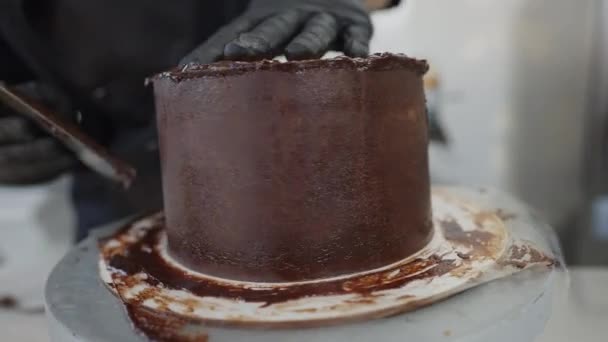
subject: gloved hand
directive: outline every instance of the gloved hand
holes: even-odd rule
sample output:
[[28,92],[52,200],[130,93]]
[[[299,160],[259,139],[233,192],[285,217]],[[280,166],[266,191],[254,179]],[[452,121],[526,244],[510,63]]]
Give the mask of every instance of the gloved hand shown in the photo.
[[[75,158],[54,139],[41,131],[21,115],[15,113],[8,106],[0,105],[0,184],[32,184],[51,180],[67,170],[75,164]],[[22,88],[20,92],[39,101],[44,100],[40,98],[40,93],[29,86]]]
[[242,15],[220,30],[205,43],[197,48],[181,61],[180,65],[191,63],[210,63],[220,59],[237,60],[253,60],[273,57],[284,53],[289,60],[319,58],[333,46],[352,57],[365,57],[369,51],[369,43],[373,30],[369,15],[362,0],[252,0],[248,8]]

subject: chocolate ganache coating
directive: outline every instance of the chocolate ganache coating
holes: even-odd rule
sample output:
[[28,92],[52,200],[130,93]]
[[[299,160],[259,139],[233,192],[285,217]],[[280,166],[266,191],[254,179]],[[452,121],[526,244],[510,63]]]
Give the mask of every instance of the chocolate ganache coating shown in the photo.
[[169,254],[190,269],[214,276],[237,280],[268,282],[299,281],[338,276],[382,267],[412,255],[428,242],[432,234],[427,147],[427,122],[422,77],[428,68],[426,62],[390,53],[361,58],[338,57],[333,59],[290,62],[265,61],[255,62],[221,62],[209,65],[195,65],[157,75],[153,78],[158,122]]

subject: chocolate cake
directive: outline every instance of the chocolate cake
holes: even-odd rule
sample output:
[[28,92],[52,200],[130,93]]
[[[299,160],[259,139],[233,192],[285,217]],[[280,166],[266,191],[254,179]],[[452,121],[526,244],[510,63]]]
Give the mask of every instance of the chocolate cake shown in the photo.
[[209,65],[195,65],[161,74],[153,79],[157,110],[169,255],[187,267],[205,274],[235,280],[267,282],[300,281],[339,276],[386,266],[409,256],[425,246],[432,234],[427,148],[427,122],[422,77],[428,68],[426,63],[401,55],[383,54],[361,59],[339,57],[334,59],[290,62],[221,62]]

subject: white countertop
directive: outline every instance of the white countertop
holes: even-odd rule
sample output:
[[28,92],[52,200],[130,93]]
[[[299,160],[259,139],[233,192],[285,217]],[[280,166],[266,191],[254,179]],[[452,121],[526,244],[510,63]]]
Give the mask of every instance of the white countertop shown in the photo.
[[608,296],[606,292],[608,284],[608,267],[599,268],[583,267],[572,267],[570,271],[571,278],[570,295],[558,304],[554,313],[548,324],[544,334],[537,342],[603,342],[608,340]]

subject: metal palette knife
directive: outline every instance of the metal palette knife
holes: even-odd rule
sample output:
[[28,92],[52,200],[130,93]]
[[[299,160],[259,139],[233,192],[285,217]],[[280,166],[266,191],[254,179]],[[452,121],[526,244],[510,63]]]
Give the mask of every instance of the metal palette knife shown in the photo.
[[13,109],[19,114],[23,115],[30,119],[46,132],[53,136],[61,142],[70,150],[75,153],[76,157],[85,165],[97,173],[109,179],[119,182],[124,188],[128,188],[135,178],[136,174],[136,170],[131,166],[125,162],[114,157],[103,147],[96,143],[93,139],[86,135],[75,125],[65,121],[41,104],[23,96],[12,90],[0,83],[0,101]]

